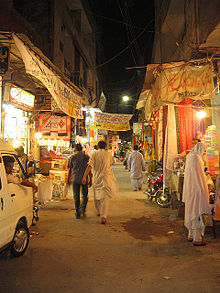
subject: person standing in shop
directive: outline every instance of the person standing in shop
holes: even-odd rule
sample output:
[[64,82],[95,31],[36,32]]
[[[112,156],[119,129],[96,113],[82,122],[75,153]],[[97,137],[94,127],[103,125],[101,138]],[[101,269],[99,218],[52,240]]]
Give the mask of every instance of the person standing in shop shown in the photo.
[[131,184],[134,191],[137,191],[137,189],[141,190],[142,189],[143,181],[143,173],[141,172],[145,171],[145,165],[143,156],[138,150],[138,145],[134,145],[133,151],[130,155],[128,159],[128,169],[131,173],[131,177],[130,175],[131,180]]
[[89,173],[92,171],[93,177],[93,188],[95,205],[97,213],[97,217],[101,215],[101,224],[106,224],[109,205],[109,199],[116,193],[117,185],[117,181],[110,166],[113,164],[113,158],[111,154],[107,149],[107,145],[105,141],[98,141],[98,150],[92,153],[82,180],[82,184],[86,184],[86,179]]
[[204,165],[203,156],[206,151],[206,146],[202,143],[198,142],[187,156],[186,159],[186,165],[184,174],[183,197],[183,201],[185,204],[185,213],[184,224],[188,231],[188,241],[193,243],[194,246],[203,246],[207,244],[203,239],[205,230],[205,226],[203,222],[202,214],[210,214],[209,199],[209,195],[208,186],[204,169]]
[[[76,144],[75,147],[75,152],[71,157],[68,164],[69,171],[68,174],[68,183],[69,185],[72,181],[73,189],[73,198],[74,196],[76,215],[75,213],[76,219],[80,219],[81,215],[85,217],[86,208],[88,200],[88,187],[91,186],[91,174],[87,174],[90,175],[90,181],[88,184],[88,176],[86,176],[85,184],[82,184],[82,179],[87,166],[89,160],[89,156],[85,154],[85,153],[82,149],[82,145],[80,144]],[[80,189],[82,186],[82,203],[80,203]]]

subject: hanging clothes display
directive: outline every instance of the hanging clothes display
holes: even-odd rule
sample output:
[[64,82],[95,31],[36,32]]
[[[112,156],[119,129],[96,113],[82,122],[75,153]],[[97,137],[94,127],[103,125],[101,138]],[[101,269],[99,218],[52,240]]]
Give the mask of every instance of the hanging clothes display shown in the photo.
[[177,156],[177,145],[176,126],[175,113],[174,109],[174,105],[168,105],[167,122],[166,132],[165,137],[164,151],[163,164],[163,184],[164,188],[169,187],[170,177],[172,173],[174,160]]
[[160,107],[159,111],[158,124],[158,128],[157,137],[158,135],[157,143],[157,147],[158,151],[157,154],[158,158],[157,156],[158,161],[161,161],[162,160],[163,152],[162,154],[163,140],[163,107]]
[[76,130],[76,135],[77,135],[85,137],[86,135],[86,131],[85,122],[86,114],[87,113],[83,112],[84,119],[77,119]]
[[[180,151],[181,153],[184,151],[192,149],[193,131],[193,111],[192,107],[188,106],[186,106],[192,104],[192,100],[188,98],[185,99],[185,100],[178,104],[181,107],[178,107],[179,126],[180,138]],[[185,104],[185,108],[184,106]]]
[[166,132],[167,122],[167,118],[168,106],[163,106],[163,136],[162,149],[164,153],[165,134]]
[[177,135],[177,149],[179,155],[180,152],[180,138],[179,123],[178,108],[178,106],[175,106],[174,110],[175,110],[176,127]]

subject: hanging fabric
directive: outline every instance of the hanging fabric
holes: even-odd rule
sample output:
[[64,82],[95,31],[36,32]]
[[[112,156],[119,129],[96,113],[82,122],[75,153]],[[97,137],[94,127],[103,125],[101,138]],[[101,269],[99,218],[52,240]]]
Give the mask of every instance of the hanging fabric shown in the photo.
[[193,131],[193,111],[192,107],[188,106],[188,105],[192,104],[192,100],[188,98],[185,99],[185,100],[178,104],[181,107],[178,107],[179,128],[180,136],[180,151],[181,153],[184,151],[192,149]]
[[174,109],[175,109],[176,126],[177,136],[177,151],[179,155],[180,153],[180,137],[179,124],[178,109],[178,108],[176,105]]
[[162,151],[164,154],[164,149],[165,137],[167,122],[167,118],[168,106],[163,106],[163,138],[162,147]]
[[158,157],[158,161],[161,161],[162,159],[162,155],[163,139],[163,107],[160,107],[159,111],[158,126],[158,131],[157,135],[158,137],[157,142],[157,146],[158,154],[157,152]]
[[173,166],[174,159],[177,157],[177,144],[176,125],[175,114],[174,105],[168,105],[167,120],[167,124],[165,138],[164,148],[163,167],[163,187],[165,188],[169,187],[170,178],[172,174]]

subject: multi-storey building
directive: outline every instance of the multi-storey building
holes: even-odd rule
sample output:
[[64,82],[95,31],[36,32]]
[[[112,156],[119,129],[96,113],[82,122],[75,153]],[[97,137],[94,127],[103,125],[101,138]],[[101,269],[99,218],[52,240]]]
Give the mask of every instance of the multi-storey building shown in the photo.
[[[28,108],[35,110],[37,105],[37,111],[42,110],[51,110],[51,102],[55,99],[59,107],[54,106],[52,110],[59,111],[59,108],[64,109],[63,104],[67,104],[65,113],[77,118],[79,118],[73,110],[74,104],[69,108],[69,95],[73,95],[75,100],[79,101],[78,109],[82,105],[88,105],[97,106],[101,92],[101,87],[96,68],[96,50],[95,25],[88,8],[86,0],[41,0],[25,1],[13,0],[4,1],[0,0],[0,46],[9,49],[8,68],[7,73],[2,71],[2,98],[3,102],[10,102],[10,90],[12,83],[20,88],[29,92],[35,96],[35,108]],[[39,69],[44,76],[39,79],[39,71],[34,76],[34,70],[29,68],[25,62],[27,56],[34,61],[34,66],[39,66]],[[51,93],[57,90],[52,86],[57,86],[58,89],[57,98]],[[17,42],[21,43],[20,48]],[[61,89],[60,82],[63,87]],[[16,105],[22,108],[21,105]]]

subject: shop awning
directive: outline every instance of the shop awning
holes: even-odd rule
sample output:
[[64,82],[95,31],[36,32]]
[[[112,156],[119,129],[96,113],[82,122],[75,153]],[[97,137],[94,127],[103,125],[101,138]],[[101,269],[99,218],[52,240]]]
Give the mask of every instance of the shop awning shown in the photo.
[[147,99],[150,92],[150,90],[144,90],[146,91],[142,91],[139,97],[139,99],[136,105],[136,109],[140,109],[144,107]]
[[[215,97],[215,90],[213,78],[214,74],[213,65],[211,61],[207,59],[200,60],[194,60],[187,62],[176,62],[161,64],[151,64],[147,66],[145,81],[141,95],[140,105],[142,105],[144,99],[146,100],[145,105],[145,114],[146,120],[151,111],[157,110],[160,106],[168,104],[177,104],[181,102],[186,98],[190,98],[194,100],[203,100],[210,99]],[[152,95],[147,94],[150,87]]]
[[[47,89],[58,105],[61,110],[68,115],[75,118],[81,119],[83,118],[82,109],[82,93],[76,90],[73,85],[65,81],[55,68],[47,65],[47,62],[44,62],[44,56],[46,60],[46,57],[41,53],[37,54],[28,46],[21,40],[20,36],[13,34],[13,39],[16,45],[19,50],[25,65],[26,72],[32,76],[40,81]],[[43,55],[41,59],[39,54]]]
[[159,99],[164,102],[173,103],[178,103],[182,101],[186,98],[190,98],[194,100],[203,100],[213,98],[215,95],[215,91],[213,77],[214,73],[213,66],[212,62],[206,59],[192,62],[183,62],[169,63],[161,65],[157,70],[157,75],[156,80],[152,88],[153,97],[154,95]]

